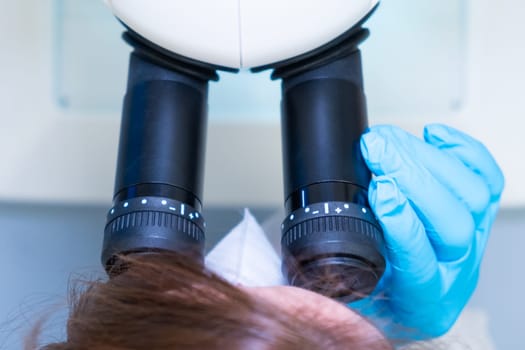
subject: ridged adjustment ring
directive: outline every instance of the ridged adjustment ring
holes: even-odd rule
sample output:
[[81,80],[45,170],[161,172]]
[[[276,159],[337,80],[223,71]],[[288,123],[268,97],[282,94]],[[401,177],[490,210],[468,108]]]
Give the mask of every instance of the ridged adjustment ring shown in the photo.
[[129,227],[138,226],[156,226],[177,227],[190,234],[189,227],[193,227],[203,235],[206,225],[204,219],[200,213],[193,208],[181,202],[171,199],[156,197],[140,197],[120,202],[110,210],[107,216],[107,223],[106,228],[111,230],[108,232],[117,232]]
[[282,230],[283,234],[281,242],[283,246],[288,246],[293,245],[296,241],[313,234],[320,234],[332,232],[345,232],[350,233],[354,232],[363,235],[375,243],[383,243],[383,238],[380,227],[370,209],[353,203],[333,202],[319,203],[295,211],[286,218],[282,225]]
[[204,232],[206,224],[201,214],[193,208],[185,204],[175,200],[156,197],[141,197],[118,203],[116,206],[109,211],[106,229],[106,234],[117,234],[118,232],[137,227],[155,226],[172,229],[185,234],[198,241],[204,240]]
[[184,254],[197,254],[199,258],[203,258],[205,243],[205,222],[201,214],[191,206],[172,199],[159,197],[137,197],[116,204],[108,213],[105,230],[104,247],[101,260],[108,270],[114,262],[116,254],[125,254],[138,252],[159,251],[163,250],[178,252]]

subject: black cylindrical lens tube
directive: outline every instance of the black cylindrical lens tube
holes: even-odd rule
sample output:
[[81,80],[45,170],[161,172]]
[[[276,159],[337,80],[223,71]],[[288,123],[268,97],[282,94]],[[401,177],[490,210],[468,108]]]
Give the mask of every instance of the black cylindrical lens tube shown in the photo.
[[383,273],[385,266],[381,229],[368,205],[367,191],[371,175],[365,164],[360,151],[360,137],[368,126],[365,95],[363,89],[361,54],[356,50],[313,66],[291,76],[282,77],[282,129],[285,205],[287,214],[282,226],[283,271],[290,283],[347,302],[362,298],[373,290]]
[[113,207],[108,214],[102,257],[102,261],[108,272],[116,262],[115,258],[118,254],[145,253],[160,251],[174,251],[203,258],[205,223],[201,214],[202,201],[207,110],[208,80],[167,67],[162,62],[136,51],[131,54],[127,91],[124,102]]

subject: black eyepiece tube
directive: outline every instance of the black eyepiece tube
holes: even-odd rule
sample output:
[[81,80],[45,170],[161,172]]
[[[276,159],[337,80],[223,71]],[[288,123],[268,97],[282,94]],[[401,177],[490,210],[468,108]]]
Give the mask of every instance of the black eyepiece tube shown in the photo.
[[201,215],[207,114],[208,79],[213,79],[215,72],[210,70],[208,78],[202,77],[202,70],[193,75],[188,73],[188,64],[182,70],[177,70],[177,62],[170,62],[159,54],[148,52],[146,48],[137,46],[131,56],[128,82],[123,111],[113,207],[108,214],[102,257],[102,262],[108,271],[117,263],[115,258],[118,254],[143,253],[166,250],[193,255],[203,260],[205,223]]
[[368,127],[360,51],[356,48],[314,64],[309,64],[307,69],[294,72],[290,77],[283,74],[282,89],[282,129],[285,205],[288,214],[282,226],[283,272],[291,284],[311,290],[347,302],[359,299],[372,292],[384,271],[383,244],[382,232],[368,204],[367,191],[371,175],[365,164],[360,151],[360,137]]

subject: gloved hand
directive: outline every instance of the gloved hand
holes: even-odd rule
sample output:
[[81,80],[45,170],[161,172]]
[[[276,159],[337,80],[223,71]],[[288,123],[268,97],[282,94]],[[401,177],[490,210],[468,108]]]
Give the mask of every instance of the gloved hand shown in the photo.
[[368,316],[390,337],[396,338],[425,339],[442,335],[451,328],[474,291],[478,280],[480,265],[504,185],[504,178],[500,169],[486,148],[479,142],[459,131],[443,125],[428,125],[424,131],[424,142],[394,126],[374,126],[362,137],[361,148],[366,163],[375,176],[371,182],[369,190],[369,202],[384,231],[387,263],[387,271],[371,297],[349,305]]

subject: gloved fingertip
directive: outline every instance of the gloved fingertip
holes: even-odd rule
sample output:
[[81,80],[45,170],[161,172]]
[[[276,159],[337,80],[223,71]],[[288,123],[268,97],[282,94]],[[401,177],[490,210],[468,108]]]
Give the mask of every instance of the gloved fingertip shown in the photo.
[[386,146],[384,138],[376,132],[371,130],[367,133],[362,135],[360,144],[363,156],[368,163],[377,163],[385,152],[385,148]]
[[380,176],[373,179],[371,182],[369,190],[369,201],[372,208],[378,217],[390,216],[396,213],[401,208],[402,208],[406,201],[406,197],[402,195],[395,181],[387,176]]
[[448,132],[448,126],[441,124],[429,124],[424,127],[423,137],[427,143],[436,144],[440,144],[445,143],[447,138]]

